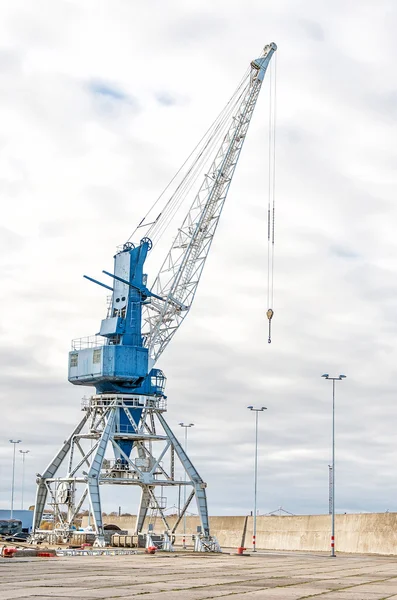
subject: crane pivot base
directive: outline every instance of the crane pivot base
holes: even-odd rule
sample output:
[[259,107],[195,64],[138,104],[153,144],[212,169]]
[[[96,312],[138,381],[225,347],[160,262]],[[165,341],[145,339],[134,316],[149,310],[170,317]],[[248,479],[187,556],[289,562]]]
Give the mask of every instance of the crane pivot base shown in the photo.
[[[101,491],[104,485],[134,486],[140,488],[140,502],[137,512],[135,535],[144,535],[148,530],[150,517],[157,516],[162,523],[161,534],[165,531],[170,538],[177,535],[191,501],[195,498],[200,521],[200,533],[189,536],[199,552],[219,548],[215,539],[210,535],[205,483],[202,479],[166,421],[163,414],[166,410],[166,400],[164,396],[104,393],[95,395],[83,401],[84,417],[63,445],[42,475],[38,475],[34,520],[34,535],[37,539],[50,536],[53,543],[73,543],[79,514],[88,503],[91,532],[95,537],[94,545],[101,547],[109,543],[103,522],[102,514]],[[166,515],[167,499],[163,494],[166,489],[170,490],[169,495],[181,499],[181,490],[184,490],[184,503],[177,508],[179,515],[172,520]],[[53,509],[55,529],[49,532],[39,530],[47,500]]]

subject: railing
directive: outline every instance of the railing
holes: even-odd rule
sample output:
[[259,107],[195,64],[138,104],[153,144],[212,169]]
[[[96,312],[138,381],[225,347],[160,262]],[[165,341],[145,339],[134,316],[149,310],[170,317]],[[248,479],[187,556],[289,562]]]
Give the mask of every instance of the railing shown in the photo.
[[123,471],[129,471],[130,467],[127,461],[120,459],[104,459],[103,461],[102,468],[106,470]]
[[156,509],[165,510],[167,507],[167,498],[163,496],[156,496],[155,498],[156,502],[152,499],[151,499],[149,504],[149,508],[153,510],[158,510]]
[[[159,398],[141,395],[134,396],[130,396],[115,394],[100,394],[89,397],[83,396],[81,403],[82,410],[97,407],[106,407],[113,403],[117,406],[124,405],[128,408],[151,409],[157,410],[163,412],[167,411],[167,400],[162,397]],[[130,433],[129,431],[121,431],[124,433]],[[132,430],[131,433],[136,433]]]
[[115,429],[115,433],[117,436],[117,433],[128,434],[133,434],[137,433],[137,430],[131,425],[118,425]]
[[[119,458],[117,459],[104,459],[102,465],[102,469],[108,472],[111,471],[114,473],[117,472],[130,472],[132,476],[136,473],[132,465],[129,464],[128,461],[123,458]],[[151,457],[147,456],[143,458],[138,457],[132,460],[138,471],[148,472],[152,470],[156,461]],[[162,475],[163,463],[164,462],[160,461],[155,471],[154,475]]]
[[76,351],[89,348],[100,347],[106,345],[107,339],[101,336],[97,336],[93,335],[94,336],[88,336],[72,340],[71,345],[72,350]]

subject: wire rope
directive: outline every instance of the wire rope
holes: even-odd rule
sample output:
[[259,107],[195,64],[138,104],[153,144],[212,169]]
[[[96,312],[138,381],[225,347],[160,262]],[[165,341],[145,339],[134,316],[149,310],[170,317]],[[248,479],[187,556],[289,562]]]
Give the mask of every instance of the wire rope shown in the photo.
[[267,264],[268,268],[267,275],[267,302],[268,308],[267,312],[268,324],[268,343],[271,343],[271,323],[274,313],[274,289],[275,235],[275,202],[276,196],[275,192],[276,164],[276,117],[277,87],[276,83],[277,77],[277,55],[273,64],[270,65],[269,107],[268,158],[268,231]]
[[267,255],[267,305],[270,309],[270,284],[271,262],[271,253],[270,249],[271,239],[271,151],[272,147],[271,138],[271,118],[272,112],[271,108],[272,104],[272,64],[270,64],[269,75],[269,101],[268,124],[268,212],[267,216],[268,224],[268,232]]
[[[128,242],[135,235],[139,228],[145,227],[150,227],[149,231],[154,232],[156,227],[162,219],[163,214],[171,211],[174,206],[179,207],[178,202],[179,194],[182,194],[184,182],[188,181],[190,176],[199,163],[197,162],[211,142],[214,144],[217,137],[213,135],[219,129],[220,125],[224,125],[231,113],[234,109],[239,96],[239,93],[246,80],[250,70],[248,69],[241,80],[236,89],[223,110],[219,114],[192,151],[182,165],[163,190],[129,237]],[[153,211],[160,201],[166,192],[175,181],[195,154],[198,153],[198,158],[194,159],[187,173],[170,198],[153,222],[145,225],[145,221]],[[162,226],[164,231],[168,225],[164,228],[164,223]],[[201,145],[204,145],[200,152]]]
[[202,173],[206,163],[212,155],[214,146],[219,143],[219,139],[226,133],[231,116],[244,91],[237,96],[235,93],[233,105],[229,100],[228,105],[218,119],[219,122],[214,130],[208,137],[208,139],[193,163],[163,210],[161,222],[155,222],[147,233],[154,240],[157,234],[158,240],[168,226],[177,211],[186,198],[197,179]]
[[187,173],[170,199],[163,211],[161,224],[154,223],[148,232],[155,245],[162,235],[172,220],[178,210],[187,197],[198,177],[202,175],[204,168],[211,166],[206,164],[210,159],[213,163],[213,151],[215,146],[218,146],[220,140],[223,139],[230,126],[230,121],[236,108],[240,103],[242,95],[246,92],[247,86],[245,86],[238,96],[236,94],[233,104],[229,104],[228,109],[224,111],[224,114],[213,133],[209,138]]

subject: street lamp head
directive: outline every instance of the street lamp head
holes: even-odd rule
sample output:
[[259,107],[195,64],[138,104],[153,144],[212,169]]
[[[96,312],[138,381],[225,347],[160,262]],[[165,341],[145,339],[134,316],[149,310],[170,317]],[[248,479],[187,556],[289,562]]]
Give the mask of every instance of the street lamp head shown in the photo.
[[341,374],[336,377],[330,377],[329,374],[323,374],[321,377],[335,381],[336,380],[341,380],[347,377],[345,376],[347,375]]
[[182,427],[190,427],[194,426],[194,423],[185,424],[182,422],[178,424]]
[[254,407],[251,405],[252,406],[248,406],[247,409],[253,410]]
[[9,442],[15,444],[22,442],[22,440],[15,440],[15,441],[10,439]]
[[29,453],[31,451],[27,450],[19,450],[20,453],[25,454]]

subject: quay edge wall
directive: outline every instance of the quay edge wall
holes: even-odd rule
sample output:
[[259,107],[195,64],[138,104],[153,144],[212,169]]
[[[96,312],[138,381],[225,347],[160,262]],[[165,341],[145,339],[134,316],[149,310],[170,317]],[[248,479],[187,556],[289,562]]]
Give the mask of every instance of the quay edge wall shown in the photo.
[[[331,517],[327,515],[302,515],[298,516],[257,516],[257,549],[272,550],[311,551],[330,552],[330,539]],[[397,513],[365,513],[363,514],[337,514],[335,518],[335,544],[336,552],[381,554],[388,555],[397,555]],[[221,546],[225,548],[238,548],[241,544],[246,516],[215,516],[210,518],[211,533],[216,536]],[[110,516],[104,518],[104,524],[111,523],[132,534],[135,526],[136,517]],[[186,520],[187,541],[196,531],[200,523],[198,517],[189,517]],[[250,549],[252,544],[253,518],[248,516],[247,527],[244,546]],[[182,545],[183,520],[178,529],[176,545]],[[162,532],[164,528],[160,518],[154,522],[156,532]],[[166,517],[171,528],[175,522],[175,517]],[[87,526],[86,517],[83,521],[83,526]]]

